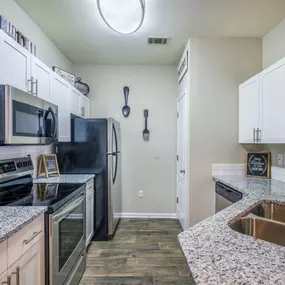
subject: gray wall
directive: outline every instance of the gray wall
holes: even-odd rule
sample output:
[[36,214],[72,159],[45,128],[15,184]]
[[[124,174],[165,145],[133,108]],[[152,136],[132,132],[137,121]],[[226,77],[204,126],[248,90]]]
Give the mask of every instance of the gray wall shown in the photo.
[[214,192],[212,188],[212,174],[211,176],[212,163],[239,163],[244,162],[244,157],[245,151],[242,146],[238,144],[238,85],[260,71],[262,67],[262,43],[260,39],[230,39],[190,39],[190,198],[190,224],[194,224],[206,218],[214,213]]

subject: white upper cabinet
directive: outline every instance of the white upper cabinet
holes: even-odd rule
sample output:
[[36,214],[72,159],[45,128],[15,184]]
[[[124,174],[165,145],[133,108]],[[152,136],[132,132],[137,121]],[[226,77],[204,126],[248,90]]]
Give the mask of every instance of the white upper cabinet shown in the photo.
[[261,126],[260,124],[261,120],[261,112],[260,107],[261,103],[260,88],[260,73],[239,86],[239,143],[255,143],[259,142],[259,138]]
[[285,59],[282,59],[275,64],[270,67],[262,72],[261,76],[262,88],[262,114],[263,112],[262,121],[262,136],[261,138],[263,143],[285,143],[285,77]]
[[0,31],[0,83],[10,85],[27,92],[31,92],[31,65],[31,55],[25,48],[20,45],[12,38],[2,31]]
[[75,114],[76,115],[80,115],[80,92],[74,87],[72,87],[71,90],[71,113]]
[[85,118],[89,118],[90,116],[90,100],[83,95],[81,96],[80,105],[80,115]]
[[32,77],[31,75],[32,85],[32,94],[48,102],[52,101],[51,100],[50,91],[50,76],[53,71],[49,68],[37,58],[35,56],[31,56],[31,71]]
[[69,142],[71,138],[71,129],[70,120],[71,122],[70,113],[70,85],[63,79],[56,74],[54,72],[51,76],[51,97],[52,103],[57,105],[58,107],[58,140],[61,142]]

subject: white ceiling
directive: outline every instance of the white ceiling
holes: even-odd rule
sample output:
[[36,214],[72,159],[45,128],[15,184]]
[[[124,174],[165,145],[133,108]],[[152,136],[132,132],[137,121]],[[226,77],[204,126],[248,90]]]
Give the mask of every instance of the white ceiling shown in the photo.
[[[119,35],[108,28],[100,17],[97,8],[96,0],[17,0],[22,7],[54,42],[65,55],[75,64],[176,64],[189,37],[262,37],[285,16],[285,0],[146,0],[146,12],[145,21],[141,29],[133,35]],[[165,46],[149,46],[146,42],[147,36],[164,36],[172,38],[170,44]]]

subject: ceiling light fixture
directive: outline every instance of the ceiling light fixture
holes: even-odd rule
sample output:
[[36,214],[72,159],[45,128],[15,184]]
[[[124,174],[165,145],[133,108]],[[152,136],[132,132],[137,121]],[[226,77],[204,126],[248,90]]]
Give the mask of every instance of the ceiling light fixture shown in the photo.
[[121,34],[132,34],[139,30],[143,23],[145,14],[145,0],[97,0],[98,9],[101,16],[104,21],[108,26],[110,28],[114,31]]

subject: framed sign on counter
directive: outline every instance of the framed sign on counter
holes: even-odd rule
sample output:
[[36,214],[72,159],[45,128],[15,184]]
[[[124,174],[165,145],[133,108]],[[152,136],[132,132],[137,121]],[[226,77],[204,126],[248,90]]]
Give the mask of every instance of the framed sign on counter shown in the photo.
[[57,158],[56,154],[50,154],[46,155],[41,155],[38,168],[38,178],[44,173],[46,178],[49,178],[50,175],[55,175],[59,176],[60,175],[59,171]]
[[260,178],[270,178],[271,174],[271,153],[269,152],[247,152],[246,155],[246,175],[247,177]]

